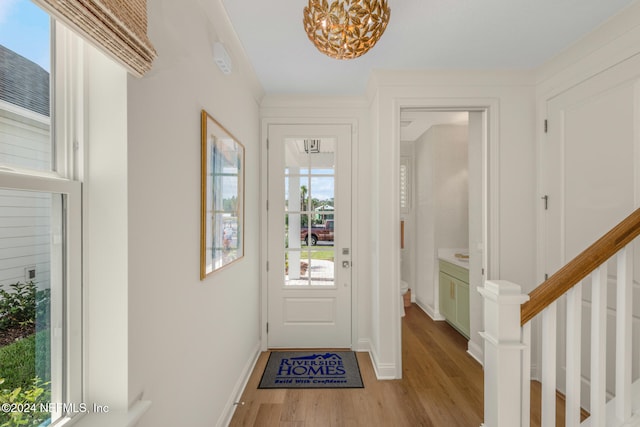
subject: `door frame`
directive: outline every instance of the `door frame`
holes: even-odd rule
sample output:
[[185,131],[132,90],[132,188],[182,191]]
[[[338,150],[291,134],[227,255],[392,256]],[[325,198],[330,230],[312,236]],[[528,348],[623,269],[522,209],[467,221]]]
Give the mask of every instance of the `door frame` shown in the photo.
[[[395,141],[391,162],[398,165],[400,161],[400,118],[402,110],[413,109],[418,109],[422,111],[471,111],[484,113],[485,131],[482,146],[482,209],[484,218],[482,228],[485,258],[484,263],[484,280],[491,280],[500,277],[499,248],[499,208],[500,204],[499,179],[499,119],[500,115],[499,100],[495,98],[450,98],[445,99],[423,98],[396,98],[393,102],[393,122]],[[396,320],[395,330],[396,378],[402,378],[402,320],[401,316],[395,316]],[[473,337],[469,340],[468,349],[469,354],[482,364],[484,358],[483,343],[479,344],[473,341]],[[400,247],[397,253],[391,260],[397,266],[391,266],[392,270],[398,273],[397,281],[400,282]],[[395,212],[396,217],[400,219],[400,210],[399,203],[395,203],[396,207]],[[392,199],[399,201],[399,189]],[[483,318],[477,328],[480,332],[483,328]],[[477,331],[471,324],[471,334]],[[401,295],[397,291],[397,298],[401,299]],[[396,301],[394,305],[399,306],[400,302]]]
[[[351,191],[352,199],[358,200],[358,160],[356,154],[359,148],[358,120],[354,118],[338,118],[334,119],[321,117],[315,118],[281,118],[273,117],[262,119],[261,125],[260,148],[260,169],[259,174],[262,179],[260,185],[260,309],[260,348],[262,352],[268,350],[267,328],[268,316],[268,274],[267,270],[268,248],[268,215],[267,204],[269,183],[268,178],[268,133],[270,125],[349,125],[351,129]],[[351,222],[351,254],[352,260],[351,275],[351,348],[356,350],[358,338],[358,294],[359,274],[358,263],[352,263],[359,252],[357,234],[358,230],[354,221],[358,216],[359,210],[357,203],[352,205]]]

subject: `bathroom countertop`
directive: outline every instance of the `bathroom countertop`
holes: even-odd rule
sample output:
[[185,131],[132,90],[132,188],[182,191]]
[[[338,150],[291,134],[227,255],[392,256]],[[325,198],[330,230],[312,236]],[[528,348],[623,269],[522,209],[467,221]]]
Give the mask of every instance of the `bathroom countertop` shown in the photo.
[[439,248],[438,251],[438,257],[439,259],[461,267],[469,270],[469,263],[468,259],[462,259],[456,256],[456,254],[461,254],[468,255],[469,253],[468,248],[457,248],[459,249],[451,248]]

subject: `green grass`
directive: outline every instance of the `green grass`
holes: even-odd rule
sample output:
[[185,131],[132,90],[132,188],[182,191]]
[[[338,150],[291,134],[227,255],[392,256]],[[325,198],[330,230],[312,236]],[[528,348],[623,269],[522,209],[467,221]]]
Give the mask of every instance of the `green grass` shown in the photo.
[[[311,249],[310,254],[311,259],[321,260],[325,260],[334,261],[334,252],[333,247],[328,247],[331,249],[326,250],[318,249],[324,247],[320,246],[303,246],[301,250]],[[306,252],[302,252],[305,254],[306,257]]]
[[4,378],[5,382],[1,385],[3,389],[27,388],[32,385],[34,377],[38,376],[45,381],[50,381],[50,343],[48,330],[45,330],[0,348],[0,378]]
[[14,343],[0,348],[0,378],[4,378],[5,382],[2,384],[2,388],[12,389],[20,387],[28,387],[32,382],[35,375],[36,334],[27,337]]

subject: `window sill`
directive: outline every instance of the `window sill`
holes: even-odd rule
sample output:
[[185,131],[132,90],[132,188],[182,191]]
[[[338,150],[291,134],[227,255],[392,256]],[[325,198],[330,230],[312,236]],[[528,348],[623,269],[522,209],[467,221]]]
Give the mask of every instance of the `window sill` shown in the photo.
[[67,423],[63,423],[64,427],[134,427],[151,406],[151,401],[145,400],[138,400],[126,411],[111,411],[107,413],[89,413],[79,418],[77,421],[71,420]]

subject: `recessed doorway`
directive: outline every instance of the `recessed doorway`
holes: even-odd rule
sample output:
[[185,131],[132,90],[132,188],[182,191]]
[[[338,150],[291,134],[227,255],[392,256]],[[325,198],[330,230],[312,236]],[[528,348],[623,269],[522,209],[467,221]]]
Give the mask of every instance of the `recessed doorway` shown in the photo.
[[[400,278],[409,284],[413,302],[434,320],[450,322],[468,341],[468,352],[482,364],[483,343],[478,333],[482,328],[482,301],[476,289],[483,285],[488,269],[488,249],[489,239],[487,222],[488,198],[487,178],[488,138],[488,107],[412,107],[400,108],[400,171],[409,164],[411,185],[408,205],[401,192],[400,219],[404,221],[405,245],[400,254]],[[440,259],[452,260],[468,271],[467,293],[461,292],[459,286],[448,288],[443,296],[440,272]],[[445,310],[458,303],[456,310]]]

